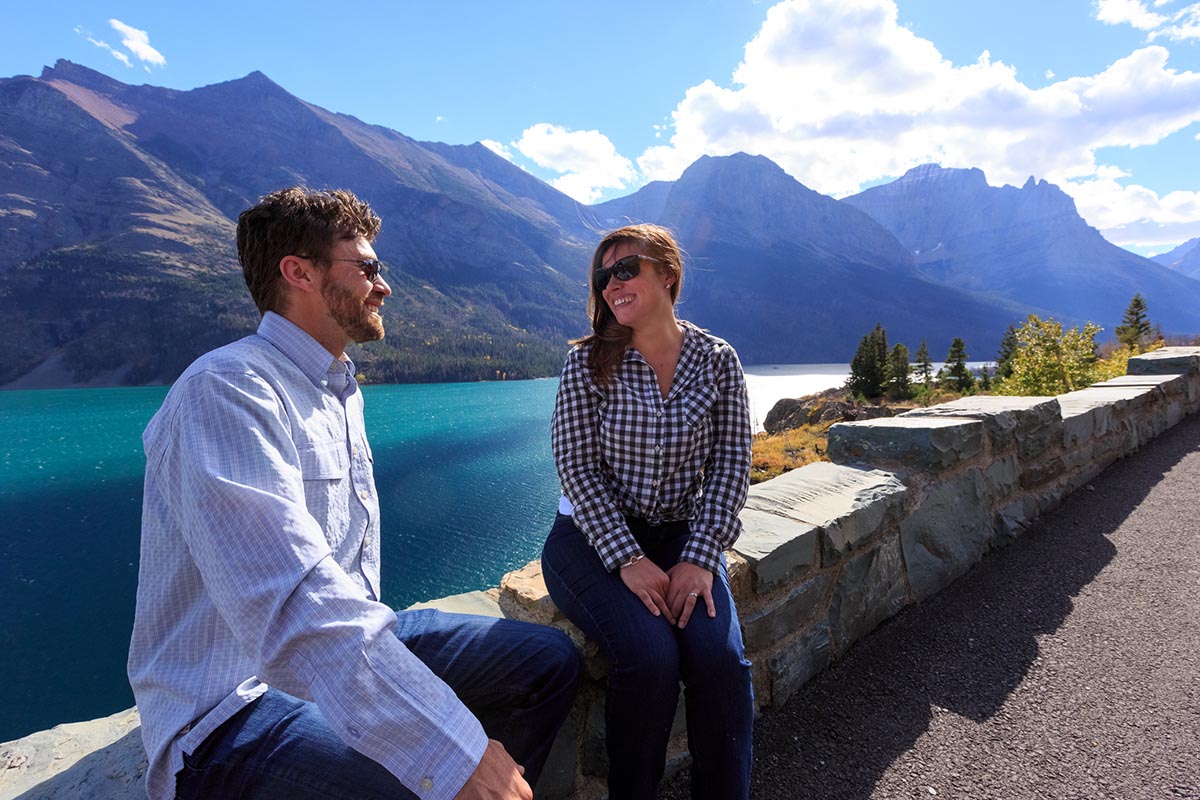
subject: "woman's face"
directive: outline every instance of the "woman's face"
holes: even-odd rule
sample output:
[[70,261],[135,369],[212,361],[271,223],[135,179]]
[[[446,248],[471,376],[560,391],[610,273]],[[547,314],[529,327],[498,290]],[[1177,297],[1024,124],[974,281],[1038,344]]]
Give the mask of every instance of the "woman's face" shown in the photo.
[[[658,263],[644,258],[640,263],[640,272],[635,276],[623,282],[613,275],[601,295],[618,322],[635,330],[659,324],[674,318],[673,304],[670,288],[673,278],[660,272]],[[608,267],[626,256],[641,254],[637,243],[621,242],[611,248],[604,254],[601,266]]]

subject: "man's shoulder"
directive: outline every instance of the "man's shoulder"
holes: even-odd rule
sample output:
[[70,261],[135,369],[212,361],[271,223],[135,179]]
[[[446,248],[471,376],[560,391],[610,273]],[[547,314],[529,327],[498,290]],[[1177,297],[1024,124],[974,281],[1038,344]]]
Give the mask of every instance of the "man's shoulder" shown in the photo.
[[201,373],[243,373],[269,369],[277,365],[282,355],[269,341],[257,334],[253,334],[210,351],[198,357],[184,372],[180,377],[180,381]]

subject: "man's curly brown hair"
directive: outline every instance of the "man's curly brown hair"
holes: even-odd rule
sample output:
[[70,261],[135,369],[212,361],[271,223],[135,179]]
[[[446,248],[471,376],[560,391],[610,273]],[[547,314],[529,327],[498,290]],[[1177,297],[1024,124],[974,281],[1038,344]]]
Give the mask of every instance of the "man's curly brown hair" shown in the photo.
[[237,249],[245,281],[260,314],[270,311],[281,313],[286,309],[279,264],[288,254],[311,258],[321,268],[328,268],[330,262],[324,261],[337,240],[361,237],[373,242],[381,227],[381,220],[366,203],[347,190],[311,190],[301,187],[291,187],[272,192],[238,216]]

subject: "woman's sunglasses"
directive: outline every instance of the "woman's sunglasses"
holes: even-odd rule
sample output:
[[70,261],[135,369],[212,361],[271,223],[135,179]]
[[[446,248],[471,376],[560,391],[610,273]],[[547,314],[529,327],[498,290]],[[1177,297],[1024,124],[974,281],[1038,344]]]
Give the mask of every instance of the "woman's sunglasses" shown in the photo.
[[640,272],[640,263],[642,259],[658,262],[658,259],[638,254],[633,254],[620,259],[608,267],[604,267],[597,269],[593,272],[592,279],[593,286],[596,292],[603,292],[613,277],[621,281],[627,281],[637,276]]

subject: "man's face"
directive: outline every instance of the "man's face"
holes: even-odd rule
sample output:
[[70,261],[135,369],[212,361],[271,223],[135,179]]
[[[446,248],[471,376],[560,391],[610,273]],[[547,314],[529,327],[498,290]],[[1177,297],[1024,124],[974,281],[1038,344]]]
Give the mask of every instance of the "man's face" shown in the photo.
[[391,294],[391,289],[381,274],[374,281],[368,280],[361,265],[350,262],[377,257],[368,240],[361,238],[350,240],[339,240],[328,254],[330,259],[348,259],[332,261],[321,285],[321,294],[329,315],[349,340],[358,343],[383,339],[384,327],[380,312],[385,298]]

